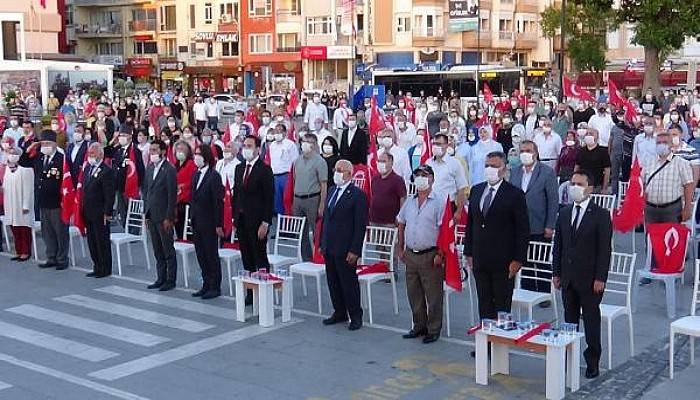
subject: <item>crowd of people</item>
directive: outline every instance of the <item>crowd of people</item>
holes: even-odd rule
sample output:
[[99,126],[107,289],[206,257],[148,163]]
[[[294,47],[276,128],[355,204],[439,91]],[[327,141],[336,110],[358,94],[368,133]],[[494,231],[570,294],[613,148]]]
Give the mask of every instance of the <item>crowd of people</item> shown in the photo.
[[[648,222],[681,222],[691,218],[692,198],[700,173],[700,96],[699,91],[658,94],[647,91],[642,99],[628,99],[636,109],[633,117],[603,94],[595,102],[518,93],[482,96],[474,104],[440,90],[437,96],[388,91],[383,106],[368,98],[352,108],[344,95],[313,94],[308,99],[289,92],[284,104],[261,106],[251,103],[224,121],[217,99],[204,93],[190,99],[177,93],[152,91],[123,98],[95,97],[70,92],[61,104],[54,104],[49,126],[36,126],[16,98],[7,106],[9,123],[1,138],[0,173],[3,191],[4,223],[11,226],[17,261],[26,261],[31,255],[31,226],[40,219],[47,260],[40,268],[67,268],[68,226],[79,217],[85,224],[95,278],[110,276],[112,267],[109,233],[115,223],[126,225],[129,199],[143,199],[146,223],[157,264],[157,280],[148,288],[166,291],[176,287],[177,273],[174,240],[192,240],[201,270],[203,287],[192,295],[207,299],[221,295],[221,267],[217,249],[234,233],[240,247],[243,267],[250,271],[269,267],[267,242],[278,213],[306,217],[301,253],[303,261],[311,261],[318,251],[323,254],[334,313],[323,323],[329,325],[347,321],[352,331],[363,326],[356,268],[367,225],[398,228],[397,256],[406,265],[406,284],[414,324],[404,338],[423,337],[424,344],[438,340],[441,331],[445,253],[436,243],[447,206],[465,232],[465,257],[476,282],[480,318],[495,318],[498,311],[510,311],[515,275],[525,262],[529,241],[554,242],[553,283],[562,290],[566,322],[578,323],[582,309],[588,345],[586,377],[597,377],[600,354],[600,305],[607,277],[612,229],[609,212],[591,202],[591,193],[617,194],[620,182],[628,181],[634,160],[641,164]],[[70,173],[70,184],[83,198],[70,222],[62,217],[65,173]],[[547,286],[533,284],[530,290],[549,291]],[[252,293],[247,292],[246,304],[252,304]]]

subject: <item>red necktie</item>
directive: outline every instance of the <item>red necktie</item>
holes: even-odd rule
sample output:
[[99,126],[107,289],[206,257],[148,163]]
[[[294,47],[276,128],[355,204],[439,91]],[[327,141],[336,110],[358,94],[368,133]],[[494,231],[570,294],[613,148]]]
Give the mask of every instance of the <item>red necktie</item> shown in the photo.
[[247,164],[246,167],[244,174],[243,183],[244,186],[247,186],[248,181],[250,172],[251,166],[250,164]]

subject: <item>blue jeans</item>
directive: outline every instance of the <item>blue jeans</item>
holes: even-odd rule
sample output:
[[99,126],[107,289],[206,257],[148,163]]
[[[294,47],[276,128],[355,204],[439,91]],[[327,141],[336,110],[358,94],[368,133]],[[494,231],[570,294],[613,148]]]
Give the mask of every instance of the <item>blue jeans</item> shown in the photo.
[[274,187],[275,191],[274,204],[274,208],[275,214],[285,214],[284,203],[284,194],[286,185],[288,180],[289,174],[285,174],[281,175],[274,175]]

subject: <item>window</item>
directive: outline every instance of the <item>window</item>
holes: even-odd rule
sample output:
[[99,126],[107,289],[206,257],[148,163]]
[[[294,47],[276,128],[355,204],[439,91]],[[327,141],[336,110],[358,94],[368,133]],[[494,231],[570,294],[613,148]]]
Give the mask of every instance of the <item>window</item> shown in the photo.
[[620,33],[619,29],[616,29],[616,30],[608,32],[607,35],[606,39],[607,41],[607,45],[609,49],[618,49],[619,47],[619,33]]
[[237,42],[223,42],[221,43],[222,49],[221,53],[222,57],[229,57],[238,56],[239,54],[239,43]]
[[118,42],[114,42],[110,43],[99,43],[97,46],[97,55],[123,55],[123,47],[122,43]]
[[214,49],[213,42],[208,42],[206,45],[206,57],[209,58],[213,58],[214,56]]
[[410,17],[398,17],[397,20],[397,32],[410,32]]
[[341,79],[348,79],[348,68],[346,60],[325,60],[321,61],[317,61],[313,63],[311,68],[313,69],[312,76],[315,81],[324,81],[328,83],[332,83]]
[[228,23],[234,21],[239,21],[239,2],[227,2],[220,4],[220,23]]
[[173,4],[169,6],[162,6],[160,9],[160,16],[161,20],[160,25],[160,31],[172,31],[176,30],[176,8]]
[[196,6],[195,4],[191,4],[189,10],[190,29],[195,29],[196,25]]
[[300,48],[298,36],[296,33],[286,33],[282,34],[277,34],[277,52],[299,52]]
[[356,25],[357,32],[362,32],[364,28],[364,15],[362,14],[357,14],[356,18],[356,22],[355,27]]
[[328,16],[326,17],[311,17],[307,18],[307,35],[319,35],[332,34],[333,30],[332,18]]
[[189,47],[186,45],[182,46],[178,46],[178,52],[181,53],[188,53],[189,51]]
[[205,3],[204,6],[204,16],[205,24],[212,24],[213,20],[213,16],[212,3]]
[[490,19],[488,18],[481,18],[481,23],[480,30],[483,31],[490,31],[491,29],[490,23]]
[[74,12],[72,4],[68,4],[67,6],[66,4],[66,24],[69,25],[73,25]]
[[278,0],[276,3],[276,8],[281,12],[287,14],[294,15],[298,15],[300,10],[299,0]]
[[195,58],[198,52],[197,45],[197,43],[195,42],[191,42],[189,48],[190,57],[193,58]]
[[253,17],[258,16],[258,17],[263,16],[267,16],[271,15],[272,9],[272,0],[248,0],[249,8],[249,16]]
[[508,19],[499,19],[499,32],[511,32],[513,31],[513,27],[512,20]]
[[177,46],[176,43],[176,39],[164,39],[163,42],[163,53],[167,56],[173,57],[176,56],[176,50]]
[[158,54],[158,49],[157,42],[153,41],[135,41],[134,44],[134,54],[140,55],[143,54]]
[[249,34],[250,54],[271,53],[272,51],[272,34]]

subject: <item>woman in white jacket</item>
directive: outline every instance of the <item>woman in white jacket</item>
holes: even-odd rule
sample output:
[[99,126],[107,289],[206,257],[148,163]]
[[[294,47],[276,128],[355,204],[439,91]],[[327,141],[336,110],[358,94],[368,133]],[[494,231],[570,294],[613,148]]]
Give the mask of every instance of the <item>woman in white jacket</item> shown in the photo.
[[11,260],[23,262],[30,258],[32,241],[31,229],[34,223],[34,169],[19,166],[18,161],[22,151],[19,147],[12,147],[7,150],[7,167],[3,178],[4,219],[4,223],[11,228],[14,239],[16,256]]

